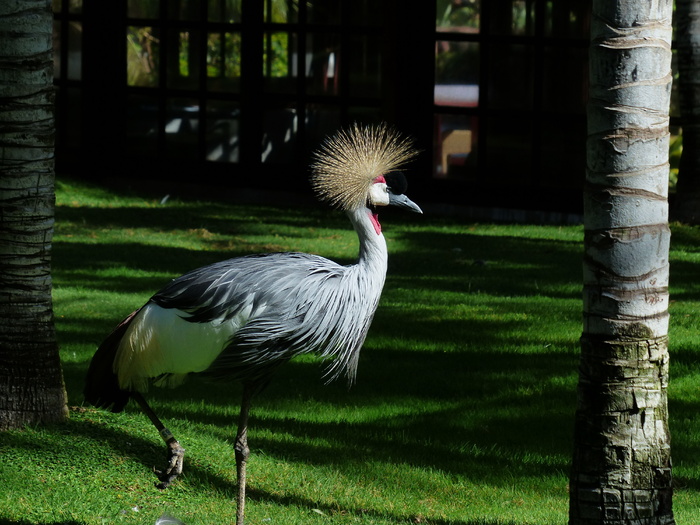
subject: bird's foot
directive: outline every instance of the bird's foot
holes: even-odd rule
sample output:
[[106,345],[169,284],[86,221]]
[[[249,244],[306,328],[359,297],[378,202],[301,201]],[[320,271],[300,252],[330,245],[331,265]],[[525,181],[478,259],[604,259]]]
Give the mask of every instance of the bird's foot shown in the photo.
[[167,464],[166,469],[162,471],[154,468],[154,472],[160,481],[161,482],[155,485],[160,489],[165,489],[182,473],[185,450],[176,440],[168,441],[168,451]]

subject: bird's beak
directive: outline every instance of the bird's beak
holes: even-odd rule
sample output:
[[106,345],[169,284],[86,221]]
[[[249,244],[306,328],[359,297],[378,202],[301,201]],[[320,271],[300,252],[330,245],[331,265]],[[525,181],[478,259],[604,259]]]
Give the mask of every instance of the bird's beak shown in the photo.
[[396,194],[389,192],[389,205],[391,205],[406,209],[418,213],[423,213],[420,207],[403,194]]

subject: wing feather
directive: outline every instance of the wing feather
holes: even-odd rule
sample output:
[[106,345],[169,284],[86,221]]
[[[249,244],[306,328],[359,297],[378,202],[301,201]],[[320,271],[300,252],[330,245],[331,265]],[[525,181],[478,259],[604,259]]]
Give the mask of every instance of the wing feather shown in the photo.
[[[129,359],[138,359],[138,366],[131,364],[129,370],[149,370],[149,377],[162,376],[158,383],[167,384],[181,381],[189,362],[193,372],[201,372],[229,379],[264,380],[278,366],[298,354],[314,352],[333,360],[326,373],[333,379],[345,371],[350,381],[354,380],[357,358],[379,298],[376,288],[363,281],[356,265],[343,266],[318,256],[300,253],[275,253],[231,259],[195,270],[174,280],[153,296],[144,312],[160,312],[157,317],[167,320],[169,335],[148,332],[150,339],[134,336],[130,347],[120,355],[123,369],[120,379],[121,384],[131,383],[141,388],[145,378],[135,378],[131,372],[126,372]],[[211,330],[220,335],[202,340]],[[133,328],[135,334],[140,323],[135,322]]]

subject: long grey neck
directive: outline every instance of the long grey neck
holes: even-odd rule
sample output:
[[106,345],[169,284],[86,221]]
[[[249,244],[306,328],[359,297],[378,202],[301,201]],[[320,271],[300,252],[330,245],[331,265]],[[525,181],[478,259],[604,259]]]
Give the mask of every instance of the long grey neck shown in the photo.
[[350,219],[358,236],[360,244],[360,249],[358,265],[366,267],[373,273],[378,273],[382,275],[382,284],[387,268],[387,250],[386,241],[382,233],[377,233],[373,222],[371,212],[366,206],[346,212]]

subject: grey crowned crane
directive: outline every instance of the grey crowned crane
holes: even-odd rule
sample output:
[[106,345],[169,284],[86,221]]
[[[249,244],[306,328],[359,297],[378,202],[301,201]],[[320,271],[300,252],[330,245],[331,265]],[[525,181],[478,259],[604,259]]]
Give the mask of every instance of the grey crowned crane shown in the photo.
[[387,126],[354,126],[327,139],[314,155],[310,179],[317,197],[346,212],[359,238],[359,257],[355,265],[343,266],[320,256],[302,253],[273,253],[235,258],[200,268],[173,280],[141,307],[122,321],[97,349],[89,368],[84,392],[86,400],[95,406],[119,412],[133,398],[156,427],[169,449],[166,469],[156,472],[164,489],[182,472],[184,450],[142,397],[150,385],[175,387],[191,373],[244,384],[235,448],[238,484],[237,525],[243,524],[245,497],[248,417],[252,396],[265,387],[278,367],[298,355],[311,352],[331,360],[326,373],[331,380],[345,374],[350,384],[354,381],[360,351],[380,299],[387,268],[387,246],[377,217],[376,208],[391,205],[422,213],[419,207],[404,195],[405,179],[397,169],[417,154],[409,141]]

